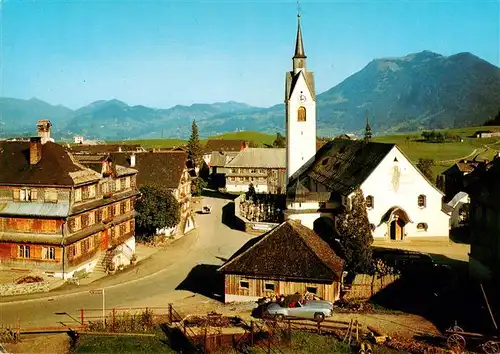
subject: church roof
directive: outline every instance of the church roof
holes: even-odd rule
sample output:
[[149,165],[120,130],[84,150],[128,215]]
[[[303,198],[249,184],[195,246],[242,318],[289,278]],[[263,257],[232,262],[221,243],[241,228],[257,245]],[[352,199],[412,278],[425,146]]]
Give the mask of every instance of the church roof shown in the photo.
[[322,147],[316,154],[314,159],[312,159],[299,169],[290,179],[287,190],[292,191],[289,197],[297,198],[301,194],[315,191],[309,191],[308,186],[314,182],[318,184],[323,185],[328,192],[337,192],[343,195],[348,195],[363,183],[384,158],[396,145],[392,144],[357,141],[342,139],[335,139]]
[[285,100],[289,100],[292,94],[296,84],[300,76],[300,75],[304,75],[305,81],[310,93],[313,100],[316,100],[315,90],[314,75],[312,72],[304,71],[302,70],[295,74],[292,72],[286,72],[286,95]]
[[343,261],[321,237],[312,230],[293,220],[288,220],[263,235],[250,240],[227,261],[218,271],[225,273],[285,279],[322,281],[331,282],[340,280],[343,267]]

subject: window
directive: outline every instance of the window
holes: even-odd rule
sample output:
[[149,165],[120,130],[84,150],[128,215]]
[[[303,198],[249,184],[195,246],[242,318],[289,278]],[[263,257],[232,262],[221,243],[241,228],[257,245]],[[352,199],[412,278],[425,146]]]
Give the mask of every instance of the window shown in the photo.
[[313,294],[317,294],[317,287],[306,287],[306,292]]
[[126,204],[125,202],[121,202],[120,205],[120,214],[124,214],[125,212],[126,207],[125,203]]
[[273,283],[265,283],[264,286],[264,290],[266,291],[270,291],[274,292],[275,290],[275,284]]
[[129,212],[131,209],[131,204],[130,200],[126,200],[125,203],[125,212]]
[[19,248],[19,258],[29,259],[30,257],[30,246],[24,245],[20,245]]
[[301,105],[298,109],[297,114],[298,112],[297,121],[300,122],[305,122],[306,120],[306,108],[302,106]]
[[427,207],[426,206],[426,196],[424,195],[419,195],[418,198],[418,207],[423,208]]
[[81,229],[81,216],[78,216],[73,219],[74,221],[74,230],[76,231]]
[[115,182],[115,191],[120,191],[121,183],[120,184],[120,179],[116,179]]
[[45,192],[45,202],[57,202],[58,198],[58,196],[57,189],[46,189]]
[[374,207],[374,197],[370,195],[366,197],[366,207],[370,209]]
[[82,228],[85,228],[89,226],[89,215],[87,214],[85,214],[81,216],[81,220]]
[[89,187],[87,186],[85,186],[81,188],[82,192],[82,199],[85,200],[89,198]]
[[239,285],[240,289],[249,289],[249,282],[247,281],[240,281]]
[[124,190],[126,186],[125,185],[125,180],[124,178],[120,178],[120,190]]
[[417,226],[417,230],[422,231],[427,231],[428,227],[427,223],[418,223]]
[[70,259],[75,258],[77,254],[77,250],[76,245],[72,245],[68,247],[68,254]]
[[27,201],[36,200],[36,190],[26,189],[20,189],[20,198],[19,196],[20,201]]
[[81,201],[82,199],[82,190],[79,188],[78,188],[74,190],[74,196],[75,202]]
[[129,189],[131,184],[130,181],[130,177],[126,177],[125,180],[125,188],[128,189]]
[[53,247],[43,247],[42,250],[42,259],[47,260],[55,260],[55,248]]
[[88,189],[89,193],[89,198],[95,198],[96,194],[96,186],[94,185],[90,185]]
[[86,239],[82,241],[81,244],[82,253],[86,253],[90,248],[90,239]]
[[95,212],[93,211],[88,213],[88,225],[90,226],[95,224]]
[[256,169],[252,169],[251,168],[250,173],[257,173],[257,170]]

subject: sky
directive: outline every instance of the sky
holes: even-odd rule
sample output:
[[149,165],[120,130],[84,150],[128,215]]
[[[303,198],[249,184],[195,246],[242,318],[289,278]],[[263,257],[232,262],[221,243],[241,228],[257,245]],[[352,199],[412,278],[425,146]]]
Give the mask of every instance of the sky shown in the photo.
[[[285,72],[291,69],[297,22],[297,1],[253,0],[214,1],[108,0],[0,0],[1,41],[0,46],[0,96],[28,99],[35,97],[53,104],[60,104],[75,109],[101,99],[119,99],[131,105],[139,104],[159,108],[200,103],[236,101],[262,107],[283,103]],[[451,0],[447,1],[421,0],[387,0],[315,1],[301,0],[300,7],[305,51],[308,58],[308,69],[315,72],[317,92],[323,92],[341,82],[376,58],[396,57],[427,50],[446,55],[470,52],[500,67],[500,0]]]

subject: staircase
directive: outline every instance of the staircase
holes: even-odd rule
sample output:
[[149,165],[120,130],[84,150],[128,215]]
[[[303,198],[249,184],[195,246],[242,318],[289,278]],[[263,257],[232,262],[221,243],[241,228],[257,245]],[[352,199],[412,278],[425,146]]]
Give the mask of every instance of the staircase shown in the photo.
[[102,251],[102,252],[95,266],[92,271],[95,275],[107,275],[107,268],[114,254],[110,251]]

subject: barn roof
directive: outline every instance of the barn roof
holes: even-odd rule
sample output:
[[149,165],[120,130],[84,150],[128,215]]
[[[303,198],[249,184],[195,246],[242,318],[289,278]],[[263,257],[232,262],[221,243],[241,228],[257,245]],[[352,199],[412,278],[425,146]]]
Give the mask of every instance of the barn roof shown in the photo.
[[315,232],[293,220],[288,220],[261,236],[252,239],[231,257],[219,270],[224,273],[239,274],[249,276],[253,276],[294,280],[331,282],[340,280],[343,268],[343,260],[335,254],[328,244],[319,237]]
[[243,149],[246,145],[246,141],[240,139],[236,140],[218,139],[209,139],[206,144],[205,149],[205,153],[209,154],[215,151],[220,152],[239,151]]

